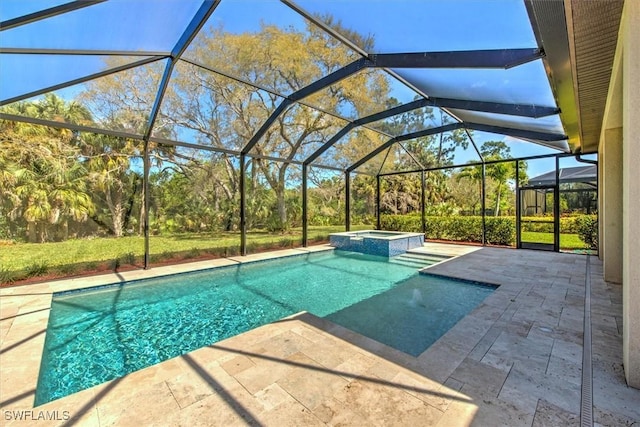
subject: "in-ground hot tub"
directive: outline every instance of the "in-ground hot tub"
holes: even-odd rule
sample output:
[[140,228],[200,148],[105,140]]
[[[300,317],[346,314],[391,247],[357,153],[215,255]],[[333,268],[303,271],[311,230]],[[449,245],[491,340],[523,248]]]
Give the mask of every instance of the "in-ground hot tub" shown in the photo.
[[334,233],[330,234],[330,244],[338,249],[364,253],[374,255],[390,257],[402,254],[411,249],[422,247],[424,243],[424,235],[421,233],[369,230],[362,230],[364,231]]

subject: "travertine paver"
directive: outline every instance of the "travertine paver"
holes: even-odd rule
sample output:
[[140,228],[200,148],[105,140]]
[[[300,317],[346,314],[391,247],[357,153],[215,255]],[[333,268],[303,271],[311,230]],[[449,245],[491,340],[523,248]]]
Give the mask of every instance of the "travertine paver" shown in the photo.
[[[434,273],[497,284],[501,287],[419,357],[412,357],[320,318],[302,313],[111,381],[35,408],[33,413],[72,417],[68,420],[41,421],[36,425],[177,425],[194,426],[265,425],[269,426],[360,425],[514,426],[575,425],[579,420],[582,365],[582,329],[586,256],[435,244],[425,244],[424,252],[453,254],[457,257],[427,269]],[[267,258],[275,254],[259,254],[251,256],[98,277],[63,281],[0,290],[0,361],[1,365],[0,400],[3,421],[8,425],[34,425],[13,420],[13,413],[32,409],[52,292],[142,277],[149,274],[174,273],[189,267],[201,268]],[[591,257],[594,373],[594,416],[597,425],[622,426],[640,422],[640,391],[625,386],[621,362],[621,288],[603,283],[600,263]],[[274,255],[298,254],[302,250],[286,250]]]
[[568,412],[557,406],[550,403],[543,399],[540,399],[538,404],[533,422],[533,427],[558,426],[568,427],[575,426],[580,426],[580,417],[574,413]]
[[626,385],[622,363],[622,290],[620,285],[608,284],[602,278],[602,264],[591,262],[592,289],[591,304],[592,330],[594,422],[598,425],[609,426],[635,426],[640,425],[640,392]]

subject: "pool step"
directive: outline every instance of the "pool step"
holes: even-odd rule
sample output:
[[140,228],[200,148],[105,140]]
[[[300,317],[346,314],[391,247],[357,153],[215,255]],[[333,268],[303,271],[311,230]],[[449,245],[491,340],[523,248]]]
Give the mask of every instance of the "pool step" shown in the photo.
[[414,268],[421,269],[447,259],[448,257],[437,255],[432,254],[410,253],[405,253],[391,258],[390,257],[389,262],[403,265]]
[[442,261],[451,258],[450,256],[436,254],[417,252],[407,252],[401,256],[405,257],[417,259],[422,260],[429,260],[433,262],[433,263]]

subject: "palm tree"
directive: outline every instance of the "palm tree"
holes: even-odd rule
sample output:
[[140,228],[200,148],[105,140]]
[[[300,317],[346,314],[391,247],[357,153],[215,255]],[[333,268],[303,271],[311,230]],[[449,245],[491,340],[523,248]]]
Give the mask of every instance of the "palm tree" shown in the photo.
[[[468,166],[466,167],[456,175],[456,181],[459,182],[464,179],[470,181],[475,184],[477,184],[478,190],[478,195],[481,196],[482,194],[482,165],[476,165],[474,166]],[[475,214],[475,205],[473,208]]]
[[[3,185],[3,200],[6,196],[8,201],[4,203],[6,209],[10,208],[11,217],[15,219],[21,217],[26,223],[27,237],[30,242],[46,241],[48,224],[62,225],[62,237],[67,238],[69,220],[85,221],[93,207],[86,185],[86,171],[82,164],[78,162],[79,152],[73,144],[74,134],[69,131],[24,123],[2,122],[0,126],[2,130],[0,140],[0,164],[2,168],[0,175]],[[89,111],[74,103],[67,103],[52,93],[40,100],[29,102],[19,102],[2,109],[6,112],[59,121],[85,122],[90,119]]]
[[[494,163],[486,166],[486,175],[494,181],[496,185],[495,190],[495,201],[494,216],[499,216],[501,198],[508,179],[514,175],[514,171],[513,164],[508,162],[503,162],[499,163]],[[495,160],[490,158],[486,160]]]
[[[500,208],[500,203],[503,191],[506,188],[507,180],[515,177],[515,168],[513,162],[502,162],[498,163],[492,163],[486,166],[486,175],[495,182],[496,186],[495,191],[495,203],[494,216],[499,216]],[[486,141],[481,147],[481,152],[485,161],[492,161],[506,159],[511,157],[509,148],[504,141]]]
[[[127,217],[131,206],[132,193],[138,175],[131,168],[131,159],[136,156],[140,156],[141,147],[139,142],[127,139],[101,135],[85,134],[79,140],[79,145],[88,170],[88,177],[92,185],[96,202],[104,205],[109,212],[110,224],[106,224],[115,237],[123,237]],[[104,221],[98,220],[100,224],[105,225]]]
[[28,111],[30,116],[43,119],[68,123],[79,124],[88,124],[92,123],[92,119],[90,111],[83,105],[75,101],[68,102],[53,93],[49,93],[44,95],[43,99],[38,100],[31,102]]

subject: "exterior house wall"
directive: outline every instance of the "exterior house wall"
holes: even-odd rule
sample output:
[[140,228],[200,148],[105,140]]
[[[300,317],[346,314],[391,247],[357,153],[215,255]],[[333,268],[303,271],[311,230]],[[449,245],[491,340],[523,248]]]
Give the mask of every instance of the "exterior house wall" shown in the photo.
[[605,113],[599,147],[601,190],[600,208],[602,215],[600,230],[603,263],[605,271],[605,280],[616,283],[621,277],[623,301],[623,361],[626,379],[629,386],[640,388],[640,48],[640,2],[626,0],[623,13]]

